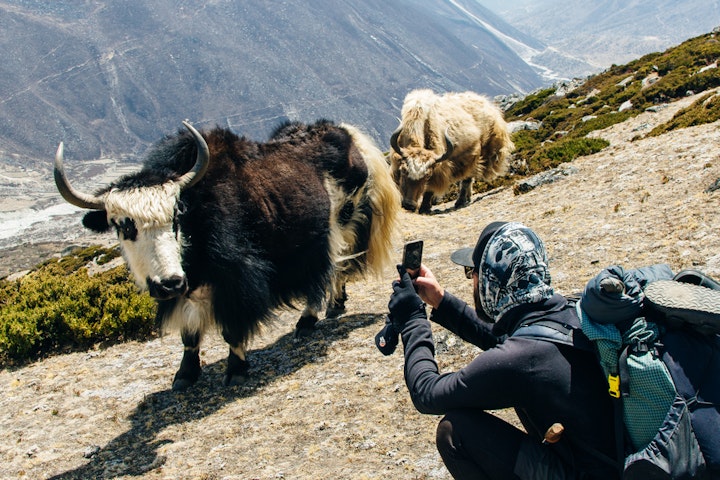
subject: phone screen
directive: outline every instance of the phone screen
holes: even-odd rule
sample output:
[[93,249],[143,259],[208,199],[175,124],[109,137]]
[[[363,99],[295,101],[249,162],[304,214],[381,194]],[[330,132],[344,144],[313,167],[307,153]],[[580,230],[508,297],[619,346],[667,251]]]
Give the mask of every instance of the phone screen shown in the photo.
[[418,276],[422,260],[423,241],[421,240],[406,243],[404,248],[402,264],[406,269],[412,278],[414,278]]

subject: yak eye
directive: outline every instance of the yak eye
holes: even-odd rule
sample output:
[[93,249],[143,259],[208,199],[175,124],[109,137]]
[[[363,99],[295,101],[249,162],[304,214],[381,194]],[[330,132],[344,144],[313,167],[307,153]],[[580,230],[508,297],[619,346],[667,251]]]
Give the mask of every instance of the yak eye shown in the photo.
[[175,205],[175,209],[173,219],[173,231],[177,235],[179,232],[179,225],[180,219],[179,217],[185,213],[187,209],[184,203],[179,202]]
[[117,231],[119,236],[122,236],[126,240],[134,241],[137,236],[137,229],[135,223],[132,219],[128,218],[123,219],[119,221],[112,220],[112,222],[115,227]]

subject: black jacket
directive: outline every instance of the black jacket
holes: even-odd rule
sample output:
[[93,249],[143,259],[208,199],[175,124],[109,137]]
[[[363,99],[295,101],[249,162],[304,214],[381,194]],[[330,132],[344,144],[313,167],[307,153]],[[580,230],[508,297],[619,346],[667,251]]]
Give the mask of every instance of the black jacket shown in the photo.
[[594,477],[615,478],[618,474],[612,467],[598,460],[582,446],[597,450],[611,458],[615,457],[612,405],[607,390],[607,384],[594,353],[586,349],[548,340],[516,335],[498,336],[503,330],[512,333],[522,324],[532,321],[554,319],[572,327],[579,326],[575,310],[562,296],[557,295],[524,311],[510,312],[503,317],[504,325],[499,326],[483,322],[471,307],[461,300],[446,292],[441,304],[432,313],[432,320],[485,351],[458,372],[440,374],[434,358],[434,347],[430,322],[423,318],[409,319],[402,331],[405,360],[405,379],[414,405],[421,413],[442,414],[458,408],[476,408],[484,410],[514,408],[529,434],[541,441],[546,430],[555,422],[561,422],[565,428],[562,442],[553,448],[563,449],[562,456],[570,451],[577,471],[590,473]]

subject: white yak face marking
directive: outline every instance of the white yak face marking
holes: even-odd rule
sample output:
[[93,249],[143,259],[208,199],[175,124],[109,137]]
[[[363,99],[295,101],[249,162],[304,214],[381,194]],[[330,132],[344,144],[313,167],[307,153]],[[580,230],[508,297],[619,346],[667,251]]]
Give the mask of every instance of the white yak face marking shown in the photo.
[[395,182],[398,186],[402,196],[402,207],[411,211],[415,211],[430,179],[434,173],[437,162],[441,155],[433,151],[418,147],[413,146],[399,149],[402,153],[393,152],[392,163],[391,169]]
[[435,162],[430,158],[423,158],[423,156],[414,156],[406,159],[405,170],[409,179],[413,181],[418,181],[427,180],[432,175]]
[[175,182],[168,182],[162,185],[124,190],[110,190],[104,200],[108,222],[115,227],[124,259],[138,286],[149,291],[150,295],[159,299],[168,299],[184,294],[187,289],[187,280],[181,265],[182,237],[176,226],[176,215],[180,189]]

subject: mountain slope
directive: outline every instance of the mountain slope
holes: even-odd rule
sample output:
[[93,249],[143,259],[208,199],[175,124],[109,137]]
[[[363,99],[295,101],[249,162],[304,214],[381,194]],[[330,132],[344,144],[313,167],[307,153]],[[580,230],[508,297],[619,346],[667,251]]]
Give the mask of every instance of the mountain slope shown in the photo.
[[508,0],[502,1],[488,0],[483,2],[495,9],[499,16],[512,25],[545,43],[554,49],[584,60],[594,67],[594,71],[576,71],[578,77],[599,71],[614,64],[622,64],[648,53],[660,51],[680,43],[686,39],[708,32],[720,25],[720,0],[631,0],[627,1],[607,0],[579,0],[571,2],[564,0]]
[[[396,124],[402,99],[412,88],[427,87],[442,90],[473,90],[490,95],[532,90],[542,84],[538,74],[485,27],[467,20],[449,1],[437,0],[419,3],[409,0],[355,2],[348,0],[314,0],[286,3],[257,0],[251,2],[144,0],[133,2],[97,1],[90,4],[83,1],[40,2],[15,0],[0,2],[0,128],[3,152],[45,159],[52,154],[59,141],[65,141],[69,158],[90,158],[140,153],[151,143],[178,128],[185,117],[200,127],[223,125],[254,138],[265,138],[270,129],[286,118],[312,121],[320,117],[357,124],[383,145]],[[498,17],[487,22],[503,24]]]

